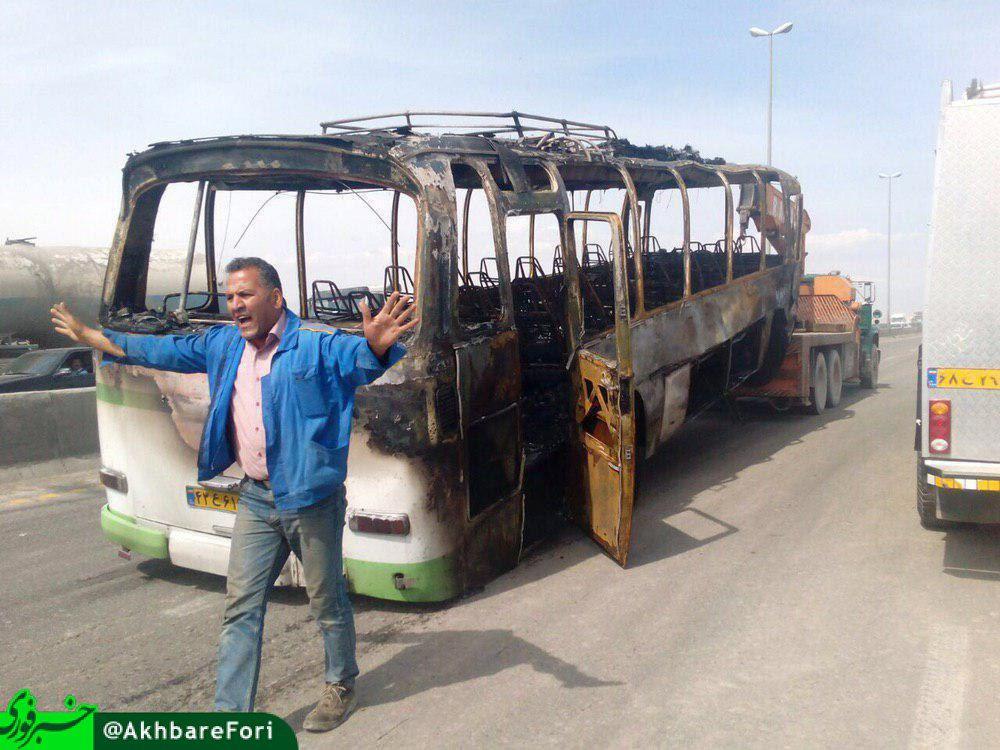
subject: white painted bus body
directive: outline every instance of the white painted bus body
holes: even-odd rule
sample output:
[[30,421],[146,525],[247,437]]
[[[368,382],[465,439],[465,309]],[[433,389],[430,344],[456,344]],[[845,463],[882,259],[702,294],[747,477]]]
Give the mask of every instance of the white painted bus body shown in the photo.
[[[102,466],[125,479],[127,491],[106,488],[109,510],[140,527],[166,536],[166,557],[175,565],[218,575],[226,575],[234,512],[192,507],[187,500],[187,487],[197,487],[197,449],[210,402],[206,375],[169,373],[136,366],[103,363],[97,370],[97,406]],[[447,583],[440,592],[416,591],[430,566],[436,581],[449,551],[449,543],[425,502],[426,483],[412,462],[371,449],[362,428],[354,425],[346,484],[349,511],[407,514],[412,532],[404,536],[358,533],[344,527],[345,571],[354,591],[382,596],[399,590],[398,599],[447,597],[456,594]],[[292,554],[278,578],[278,585],[304,586],[300,562]],[[243,473],[235,464],[212,483],[215,487],[228,477],[234,486]],[[396,578],[410,582],[410,590],[398,588]],[[377,590],[371,590],[372,578],[377,579]],[[116,539],[126,547],[127,539]]]

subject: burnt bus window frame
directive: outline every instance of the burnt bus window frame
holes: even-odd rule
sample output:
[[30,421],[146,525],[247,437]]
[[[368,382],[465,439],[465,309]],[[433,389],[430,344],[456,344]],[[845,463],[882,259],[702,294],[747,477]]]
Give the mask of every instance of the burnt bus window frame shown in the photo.
[[[593,304],[593,299],[589,303],[583,280],[585,273],[583,260],[590,221],[577,221],[581,228],[581,250],[577,250],[576,234],[572,224],[564,213],[560,218],[563,256],[567,316],[567,329],[574,327],[575,339],[579,346],[591,344],[612,334],[615,329],[615,316],[613,311],[617,302],[613,295],[611,301],[612,313],[604,312],[608,323],[602,328],[587,327],[587,310],[589,304]],[[614,296],[614,277],[618,272],[609,257],[609,266],[612,293]],[[569,293],[572,288],[577,292],[575,300],[571,299]],[[609,242],[608,252],[613,254],[613,242]],[[569,319],[569,311],[572,307],[574,313],[572,322]],[[604,301],[600,300],[601,309],[605,310]],[[630,320],[634,320],[636,316],[630,314]]]
[[457,165],[459,174],[469,168],[476,176],[484,192],[490,215],[495,259],[497,263],[498,283],[503,316],[495,322],[470,326],[458,320],[457,292],[462,262],[461,254],[462,250],[458,241],[454,242],[454,249],[450,256],[452,271],[450,275],[453,293],[450,299],[451,316],[454,321],[458,340],[465,340],[479,333],[493,332],[494,334],[514,328],[512,291],[509,255],[506,240],[504,200],[502,187],[494,180],[494,171],[504,172],[498,160],[487,157],[456,157],[451,160],[452,185],[455,197],[451,204],[454,211],[455,226],[460,227],[461,215],[458,202],[458,189],[453,181]]
[[[541,211],[509,213],[504,217],[504,235],[510,251],[509,236],[512,219],[527,219],[527,255],[515,257],[511,283],[514,324],[517,329],[522,358],[521,371],[522,382],[526,383],[530,377],[528,373],[533,364],[551,368],[557,366],[562,370],[570,349],[567,274],[565,268],[558,274],[541,266],[536,253],[536,226],[540,220],[553,222],[558,232],[560,246],[564,243],[565,215],[563,211],[546,209]],[[526,358],[527,346],[534,346],[534,354]],[[522,261],[526,260],[528,264],[527,271]]]
[[[659,237],[652,232],[652,205],[658,193],[669,190],[677,190],[679,194],[682,220],[682,238],[680,248],[683,253],[683,278],[684,290],[681,298],[653,306],[647,306],[647,312],[652,314],[682,303],[686,300],[710,290],[723,287],[733,281],[733,228],[735,211],[731,184],[725,173],[718,169],[709,169],[705,175],[718,181],[713,185],[704,184],[692,187],[688,185],[679,171],[666,168],[673,184],[665,183],[649,185],[642,192],[640,200],[644,207],[642,219],[643,223],[641,243],[644,254],[648,252],[650,239],[654,237],[659,245]],[[695,291],[693,278],[694,266],[691,243],[702,246],[702,240],[692,240],[691,229],[690,190],[705,190],[713,187],[723,188],[723,235],[721,239],[724,245],[725,263],[720,282]],[[673,244],[669,242],[663,249]]]
[[[525,187],[530,193],[558,191],[559,187],[553,178],[547,166],[537,158],[517,156],[517,162],[523,170],[527,183]],[[494,183],[500,191],[516,191],[515,185],[506,168],[498,159],[483,159]]]
[[[148,276],[154,233],[161,200],[167,188],[173,184],[206,184],[206,194],[199,221],[199,231],[204,232],[206,272],[210,293],[218,293],[218,278],[215,269],[215,205],[218,192],[230,191],[278,191],[290,193],[307,193],[311,190],[344,190],[347,185],[354,189],[374,188],[408,197],[413,201],[417,219],[414,276],[414,290],[425,288],[420,259],[426,248],[427,203],[419,192],[357,176],[275,169],[263,171],[183,173],[141,184],[123,197],[122,217],[119,221],[120,240],[116,237],[112,249],[112,260],[117,254],[118,262],[114,270],[110,264],[102,299],[112,299],[109,305],[102,304],[101,323],[107,323],[113,311],[125,309],[132,315],[146,311]],[[412,333],[412,341],[431,334],[433,316],[427,316],[428,294],[420,293],[416,298],[420,323]],[[299,247],[303,232],[296,231],[296,285],[303,271],[301,260],[304,256],[304,247]],[[297,221],[300,229],[304,199],[299,202]],[[346,331],[355,330],[357,326],[329,324]],[[303,320],[318,321],[315,316],[300,315]],[[394,235],[390,232],[389,258],[391,263],[391,243]],[[305,311],[300,299],[300,313]],[[292,280],[283,280],[285,287]]]
[[[393,195],[390,217],[387,259],[390,263],[372,280],[377,283],[382,280],[383,286],[374,286],[374,292],[381,292],[390,277],[390,269],[395,267],[406,272],[413,286],[413,294],[418,306],[418,312],[423,319],[425,310],[422,291],[426,283],[423,274],[425,263],[423,255],[426,221],[424,216],[425,202],[405,191],[372,183],[370,186],[336,191],[339,197],[347,199],[354,190],[380,190]],[[416,221],[413,251],[413,264],[411,268],[400,262],[405,247],[399,242],[399,205],[403,197],[408,197],[412,202]],[[317,190],[306,190],[301,198],[299,238],[295,241],[303,246],[297,249],[304,262],[308,237],[305,224],[305,203],[310,192],[318,201]],[[322,319],[315,315],[315,306],[312,315],[301,314],[302,319],[315,321],[345,330],[360,330],[360,321],[356,320],[348,322]],[[395,269],[391,275],[393,288],[405,292],[406,278]],[[307,280],[306,289],[311,290],[317,281],[337,281],[314,277],[309,279],[307,265],[304,275]],[[311,291],[306,295],[310,302],[314,302]],[[373,207],[369,206],[380,218],[385,219]],[[426,321],[422,320],[415,334]]]
[[[451,282],[454,290],[450,306],[453,311],[454,327],[461,337],[491,333],[495,334],[514,327],[513,312],[513,300],[505,231],[505,218],[500,204],[499,189],[493,177],[493,163],[500,170],[499,163],[494,161],[456,158],[452,160],[451,170],[455,199],[452,203],[455,213],[455,225],[459,230],[456,236],[455,249],[451,256],[452,264]],[[468,259],[469,240],[468,236],[470,205],[475,190],[479,190],[486,202],[490,218],[493,253],[492,257],[497,263],[497,285],[500,308],[500,314],[493,319],[484,321],[468,321],[460,316],[459,293],[465,283],[466,263]],[[460,187],[455,177],[465,180],[478,181],[478,187]],[[479,269],[468,268],[468,273],[476,273]],[[459,190],[466,192],[459,201]]]

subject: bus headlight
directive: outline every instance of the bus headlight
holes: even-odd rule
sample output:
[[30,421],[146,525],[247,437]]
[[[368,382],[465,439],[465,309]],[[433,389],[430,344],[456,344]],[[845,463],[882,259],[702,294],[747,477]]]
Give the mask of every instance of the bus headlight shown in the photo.
[[407,514],[391,514],[362,511],[350,511],[348,518],[348,525],[351,531],[362,533],[369,533],[405,536],[410,532],[410,522]]

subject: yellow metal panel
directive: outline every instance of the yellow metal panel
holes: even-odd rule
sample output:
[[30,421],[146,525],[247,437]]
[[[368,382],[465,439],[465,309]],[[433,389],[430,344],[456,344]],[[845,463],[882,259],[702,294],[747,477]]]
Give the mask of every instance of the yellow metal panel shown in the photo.
[[[583,506],[579,510],[580,521],[595,540],[621,565],[625,566],[629,548],[634,487],[634,466],[635,458],[633,412],[623,415],[620,408],[620,390],[623,386],[615,364],[586,350],[580,350],[577,357],[577,394],[575,410],[581,461]],[[626,382],[623,387],[632,387]]]
[[818,295],[834,295],[844,302],[849,302],[853,300],[854,296],[854,291],[850,281],[847,277],[835,275],[819,275],[813,278],[813,294]]

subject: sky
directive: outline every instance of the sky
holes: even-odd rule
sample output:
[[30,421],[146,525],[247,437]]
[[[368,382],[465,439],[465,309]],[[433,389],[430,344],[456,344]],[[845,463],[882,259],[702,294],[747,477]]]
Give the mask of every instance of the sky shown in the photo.
[[775,38],[774,163],[799,178],[812,221],[807,271],[837,270],[878,283],[883,298],[886,271],[887,187],[878,172],[903,172],[893,185],[892,312],[908,312],[921,308],[941,82],[948,77],[959,96],[973,77],[1000,82],[1000,19],[995,2],[690,2],[659,3],[593,2],[232,2],[53,3],[4,0],[0,14],[5,37],[0,47],[0,236],[37,235],[39,245],[109,246],[122,196],[120,170],[128,154],[161,140],[235,133],[317,133],[320,120],[402,109],[515,110],[609,124],[633,142],[691,146],[734,162],[764,162],[768,67],[767,40],[751,38],[747,29],[794,22],[792,32]]

